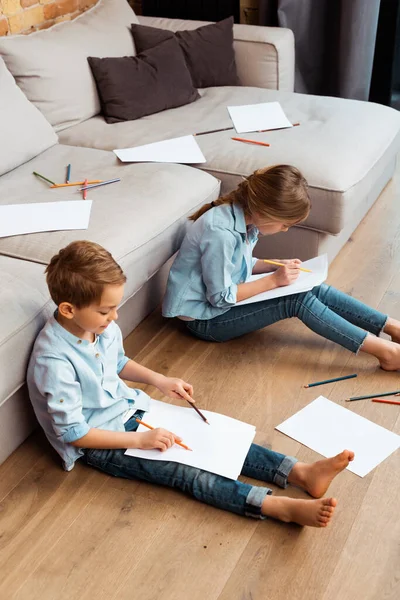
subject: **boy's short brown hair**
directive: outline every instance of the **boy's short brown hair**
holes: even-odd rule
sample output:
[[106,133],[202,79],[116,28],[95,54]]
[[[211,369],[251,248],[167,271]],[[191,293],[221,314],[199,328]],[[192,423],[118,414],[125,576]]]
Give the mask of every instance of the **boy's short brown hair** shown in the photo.
[[126,277],[121,268],[108,251],[98,244],[90,241],[74,241],[54,255],[46,269],[46,279],[51,297],[57,305],[67,301],[78,308],[84,308],[93,303],[99,303],[106,284],[123,285],[126,281]]

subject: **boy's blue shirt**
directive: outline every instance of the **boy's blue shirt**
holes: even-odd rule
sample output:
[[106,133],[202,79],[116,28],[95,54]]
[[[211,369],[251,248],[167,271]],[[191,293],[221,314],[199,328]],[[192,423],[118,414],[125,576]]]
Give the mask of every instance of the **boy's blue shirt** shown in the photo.
[[49,441],[61,457],[66,470],[71,470],[76,460],[83,454],[83,450],[69,444],[87,434],[92,427],[114,431],[124,431],[124,415],[129,408],[149,410],[149,396],[140,390],[128,387],[118,375],[129,360],[125,355],[122,342],[122,334],[116,323],[112,322],[102,334],[98,336],[94,344],[76,337],[61,326],[53,315],[48,321],[36,339],[28,367],[27,380],[30,398],[37,418]]
[[163,315],[167,317],[181,316],[206,320],[228,311],[236,302],[238,284],[245,282],[251,275],[257,259],[252,257],[253,248],[257,242],[259,233],[256,227],[247,228],[243,211],[238,204],[225,204],[210,209],[190,226],[170,271],[166,292],[163,303]]

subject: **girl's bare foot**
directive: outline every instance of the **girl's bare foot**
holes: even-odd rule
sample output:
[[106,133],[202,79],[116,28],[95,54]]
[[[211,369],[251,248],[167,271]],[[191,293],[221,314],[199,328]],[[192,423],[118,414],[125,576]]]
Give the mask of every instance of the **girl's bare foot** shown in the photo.
[[326,527],[332,518],[337,502],[335,498],[326,498],[315,500],[294,499],[286,497],[276,497],[269,495],[264,499],[262,507],[262,514],[285,522],[294,522],[300,525],[318,527]]
[[336,475],[345,469],[354,458],[354,452],[349,450],[345,450],[334,457],[326,459],[320,460],[312,464],[308,464],[299,462],[294,465],[288,477],[288,482],[302,488],[315,498],[321,498],[326,492],[330,484]]
[[400,370],[400,344],[368,334],[363,343],[360,350],[376,357],[379,361],[381,368],[390,371]]

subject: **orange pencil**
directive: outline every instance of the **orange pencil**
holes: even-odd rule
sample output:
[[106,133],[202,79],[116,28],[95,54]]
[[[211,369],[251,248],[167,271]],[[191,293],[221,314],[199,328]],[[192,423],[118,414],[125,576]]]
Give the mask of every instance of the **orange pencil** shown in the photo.
[[[61,184],[55,184],[49,187],[52,188],[66,187],[73,186],[84,185],[85,182],[83,181],[79,181],[81,182],[73,182]],[[104,180],[91,180],[87,182],[89,184],[100,183]]]
[[372,401],[373,402],[391,404],[396,405],[400,405],[400,401],[388,400],[377,398],[373,398]]
[[[136,418],[135,420],[140,424],[141,424],[149,429],[153,430],[156,429],[152,426],[148,424],[147,424],[141,420]],[[187,450],[188,450],[192,451],[193,450],[186,445],[180,442],[175,439],[175,443],[180,446]]]
[[270,145],[271,144],[264,142],[262,142],[254,140],[245,139],[243,138],[233,137],[230,139],[241,142],[254,144],[269,147]]
[[[83,192],[83,200],[86,200],[87,198],[87,189],[84,189]],[[83,185],[86,186],[88,184],[88,180],[87,179],[85,180]]]

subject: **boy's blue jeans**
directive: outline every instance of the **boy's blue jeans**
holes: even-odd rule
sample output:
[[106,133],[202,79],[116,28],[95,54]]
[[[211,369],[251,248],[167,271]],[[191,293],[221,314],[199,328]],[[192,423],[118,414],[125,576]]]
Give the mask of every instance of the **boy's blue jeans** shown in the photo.
[[310,291],[270,300],[233,307],[223,314],[208,320],[195,320],[186,322],[188,330],[197,337],[208,341],[223,342],[263,328],[281,320],[293,317],[297,317],[312,330],[322,336],[341,345],[356,354],[360,349],[366,337],[368,332],[379,335],[385,326],[388,316],[383,314],[333,287],[324,284],[314,288]]
[[[259,487],[238,481],[228,479],[197,468],[173,462],[142,459],[125,455],[125,450],[87,449],[82,459],[86,464],[99,469],[111,475],[131,479],[137,479],[178,489],[191,495],[197,499],[210,505],[242,515],[258,518],[264,518],[261,514],[261,506],[266,496],[272,494],[272,490],[266,487]],[[243,475],[266,482],[271,482],[283,488],[287,487],[287,479],[290,472],[296,462],[295,458],[289,457],[252,443],[242,470]],[[134,418],[142,418],[144,411],[137,411],[125,425],[126,431],[135,431],[139,425]]]

